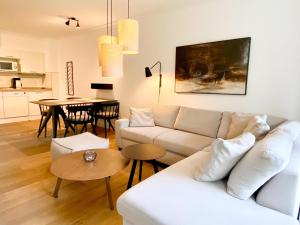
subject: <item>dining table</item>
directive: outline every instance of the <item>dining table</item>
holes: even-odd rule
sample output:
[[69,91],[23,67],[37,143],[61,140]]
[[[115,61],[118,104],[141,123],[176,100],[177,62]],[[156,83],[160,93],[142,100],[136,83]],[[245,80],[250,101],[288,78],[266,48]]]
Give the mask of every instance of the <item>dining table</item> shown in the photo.
[[[38,132],[38,138],[46,126],[50,119],[52,118],[52,137],[55,138],[57,137],[58,122],[59,116],[61,116],[65,124],[66,122],[67,117],[63,108],[65,106],[81,104],[102,105],[100,104],[119,102],[116,100],[111,99],[91,98],[76,98],[72,99],[67,99],[47,100],[43,100],[31,101],[31,103],[40,105],[47,106],[49,109],[45,118],[41,125],[41,126]],[[74,127],[70,125],[70,127],[74,132]]]

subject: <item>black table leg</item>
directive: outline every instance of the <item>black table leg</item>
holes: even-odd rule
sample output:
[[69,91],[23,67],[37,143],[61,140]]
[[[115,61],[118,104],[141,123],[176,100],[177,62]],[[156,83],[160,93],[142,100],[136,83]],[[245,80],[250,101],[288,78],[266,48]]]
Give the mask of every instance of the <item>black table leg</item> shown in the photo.
[[52,108],[50,108],[47,113],[47,114],[40,127],[37,137],[39,137],[43,130],[44,129],[46,129],[46,126],[48,122],[52,115]]
[[55,106],[53,107],[52,108],[52,137],[55,138],[57,137],[57,121],[59,116],[58,111],[58,107],[61,108],[58,106],[59,107]]
[[152,162],[155,174],[156,173],[158,172],[158,167],[157,162],[158,161],[154,160]]
[[[62,107],[57,107],[57,112],[60,116],[61,115],[62,118],[64,122],[66,128],[67,118],[67,117]],[[75,129],[72,124],[69,124],[69,126],[72,130],[75,134]]]
[[143,162],[144,161],[140,160],[139,171],[139,181],[143,180],[142,179],[142,170]]
[[137,160],[133,160],[133,164],[131,170],[129,179],[127,187],[127,189],[131,188],[134,176],[137,163]]

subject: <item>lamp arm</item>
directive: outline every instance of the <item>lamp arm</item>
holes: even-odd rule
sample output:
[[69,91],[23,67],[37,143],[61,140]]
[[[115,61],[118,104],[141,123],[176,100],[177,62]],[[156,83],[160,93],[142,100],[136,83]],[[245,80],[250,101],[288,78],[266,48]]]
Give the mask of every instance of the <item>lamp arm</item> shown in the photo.
[[153,69],[156,65],[159,65],[159,91],[158,98],[158,102],[159,104],[160,96],[161,89],[162,83],[162,77],[161,68],[162,66],[160,65],[162,65],[160,61],[158,61],[149,69]]
[[158,61],[149,69],[152,69],[157,65],[159,64],[159,74],[161,74],[161,63],[162,62]]

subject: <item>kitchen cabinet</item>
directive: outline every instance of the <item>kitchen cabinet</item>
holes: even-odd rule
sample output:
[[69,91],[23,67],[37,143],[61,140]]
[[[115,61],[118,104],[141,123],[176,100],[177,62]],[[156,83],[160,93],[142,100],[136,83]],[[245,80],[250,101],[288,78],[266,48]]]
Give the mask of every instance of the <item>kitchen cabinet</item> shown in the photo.
[[23,73],[45,73],[45,57],[43,53],[37,52],[28,52],[23,51],[22,50],[20,59],[21,71]]
[[0,92],[0,119],[4,118],[3,103],[3,99],[2,92]]
[[48,99],[52,98],[52,92],[50,91],[42,91],[40,92],[28,92],[29,108],[29,116],[33,116],[40,115],[40,112],[39,105],[31,103],[29,102],[34,101],[36,101],[42,99]]
[[28,116],[28,98],[27,93],[23,92],[3,92],[3,102],[4,114],[4,118],[10,118],[19,117],[23,117]]
[[21,55],[20,52],[21,51],[16,50],[6,49],[0,48],[0,57],[11,58],[15,58],[19,59]]

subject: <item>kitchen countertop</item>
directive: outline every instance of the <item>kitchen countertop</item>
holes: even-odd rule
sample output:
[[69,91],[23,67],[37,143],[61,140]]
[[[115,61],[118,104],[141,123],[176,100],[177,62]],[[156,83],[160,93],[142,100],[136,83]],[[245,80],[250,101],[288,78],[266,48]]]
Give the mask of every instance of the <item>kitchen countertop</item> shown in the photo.
[[26,88],[28,87],[24,88],[26,87],[18,89],[10,88],[0,88],[0,92],[39,92],[52,91],[52,88],[39,88],[33,87],[29,88],[31,87]]

